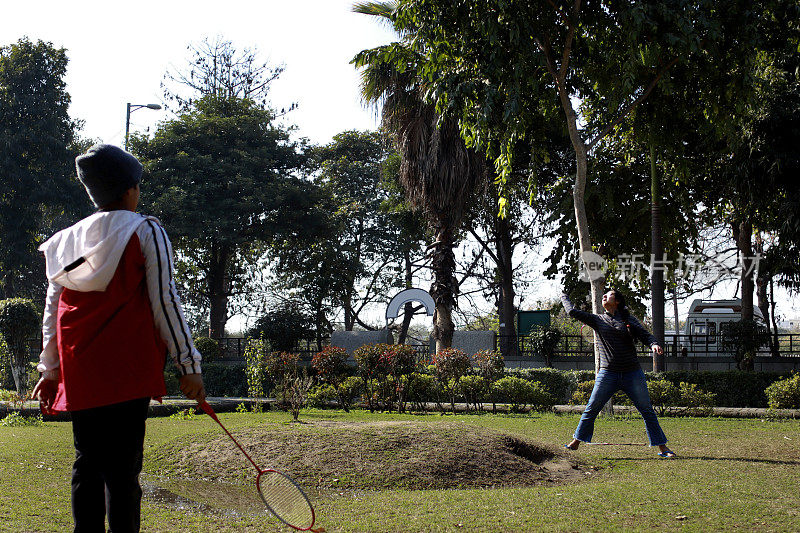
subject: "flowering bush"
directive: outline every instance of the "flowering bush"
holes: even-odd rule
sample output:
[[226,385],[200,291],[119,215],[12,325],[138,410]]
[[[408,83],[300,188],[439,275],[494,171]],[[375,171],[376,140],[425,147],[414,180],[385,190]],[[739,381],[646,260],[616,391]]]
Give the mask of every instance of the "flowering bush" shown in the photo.
[[451,408],[455,413],[455,401],[456,389],[459,381],[462,376],[468,373],[471,368],[471,363],[469,358],[463,351],[453,348],[447,348],[440,351],[432,356],[432,362],[435,369],[437,379],[446,386],[450,395]]
[[489,382],[492,382],[502,377],[505,369],[505,363],[502,354],[496,350],[482,350],[475,353],[472,358],[478,374]]
[[356,349],[353,354],[358,366],[358,370],[364,384],[364,390],[369,409],[372,413],[376,408],[375,401],[376,393],[375,389],[378,384],[378,378],[383,372],[381,356],[383,351],[380,345],[367,344]]
[[364,383],[365,395],[369,409],[373,412],[375,408],[391,410],[396,404],[399,411],[403,411],[405,407],[409,377],[415,370],[415,353],[412,347],[405,345],[375,344],[362,346],[355,350],[353,354],[358,365],[359,373]]
[[352,400],[349,399],[340,386],[347,376],[349,367],[347,363],[348,355],[344,348],[332,346],[328,346],[314,356],[311,363],[320,377],[331,389],[338,400],[340,407],[348,412]]
[[344,348],[332,346],[327,346],[321,351],[314,355],[311,363],[312,367],[316,370],[321,379],[328,383],[333,384],[340,382],[348,372],[348,363],[347,365],[348,354]]
[[432,356],[432,361],[437,377],[443,381],[448,381],[452,379],[458,380],[470,370],[471,366],[470,359],[465,352],[454,348],[447,348],[440,351]]
[[[495,381],[503,377],[505,370],[505,363],[502,354],[496,350],[482,350],[474,354],[473,361],[477,369],[478,375],[484,379],[487,390],[484,392],[488,393],[488,390]],[[492,401],[493,412],[496,412],[496,402]]]

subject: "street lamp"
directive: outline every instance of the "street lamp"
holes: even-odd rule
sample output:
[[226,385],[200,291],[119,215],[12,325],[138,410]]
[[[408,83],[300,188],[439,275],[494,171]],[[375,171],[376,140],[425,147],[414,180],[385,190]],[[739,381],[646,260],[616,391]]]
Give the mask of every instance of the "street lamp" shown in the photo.
[[127,103],[126,120],[126,126],[124,148],[127,152],[128,146],[129,129],[130,121],[130,116],[131,112],[137,109],[142,108],[146,108],[156,110],[162,109],[159,104],[135,104]]

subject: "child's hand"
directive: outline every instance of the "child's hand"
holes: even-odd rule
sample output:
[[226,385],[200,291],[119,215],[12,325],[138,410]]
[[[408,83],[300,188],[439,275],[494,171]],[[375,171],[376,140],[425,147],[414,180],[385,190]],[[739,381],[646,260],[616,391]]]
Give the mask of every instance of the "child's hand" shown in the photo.
[[202,376],[201,374],[188,374],[180,377],[180,390],[188,399],[195,400],[199,402],[204,401],[206,396]]
[[40,409],[45,414],[52,414],[52,408],[58,389],[59,380],[46,379],[42,376],[37,383],[31,394],[32,399],[38,399],[40,403]]

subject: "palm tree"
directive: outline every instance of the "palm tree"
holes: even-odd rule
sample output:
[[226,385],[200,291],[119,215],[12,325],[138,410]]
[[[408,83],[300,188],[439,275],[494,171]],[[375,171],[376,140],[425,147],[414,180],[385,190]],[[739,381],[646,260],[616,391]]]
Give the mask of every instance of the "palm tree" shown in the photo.
[[[400,41],[391,44],[360,52],[353,61],[356,67],[363,67],[361,87],[363,101],[381,108],[383,127],[395,135],[401,159],[400,180],[408,200],[416,208],[422,211],[435,238],[435,242],[428,247],[434,279],[430,292],[436,304],[433,333],[437,351],[451,346],[454,327],[451,313],[456,304],[458,285],[454,275],[455,266],[454,247],[458,228],[466,204],[479,184],[483,183],[486,175],[485,158],[475,151],[467,148],[460,135],[457,121],[450,117],[440,117],[433,106],[424,101],[425,85],[414,67],[424,53],[413,46],[410,32],[399,33]],[[391,24],[396,2],[367,2],[355,4],[353,11],[378,17]],[[406,56],[408,67],[401,72],[395,66],[382,58],[382,52],[388,49]]]

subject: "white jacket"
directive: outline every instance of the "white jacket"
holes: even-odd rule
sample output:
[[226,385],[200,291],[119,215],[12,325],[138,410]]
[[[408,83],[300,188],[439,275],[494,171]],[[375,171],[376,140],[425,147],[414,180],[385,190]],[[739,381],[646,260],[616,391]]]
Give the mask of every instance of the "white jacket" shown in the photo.
[[46,272],[49,282],[43,319],[43,348],[37,368],[48,379],[57,379],[60,365],[56,341],[56,323],[59,299],[63,288],[82,292],[105,291],[116,271],[121,257],[133,233],[137,234],[145,261],[147,288],[156,327],[181,374],[201,373],[201,356],[194,346],[184,316],[173,278],[172,248],[166,233],[156,218],[125,210],[96,213],[57,233],[39,247],[46,259]]

